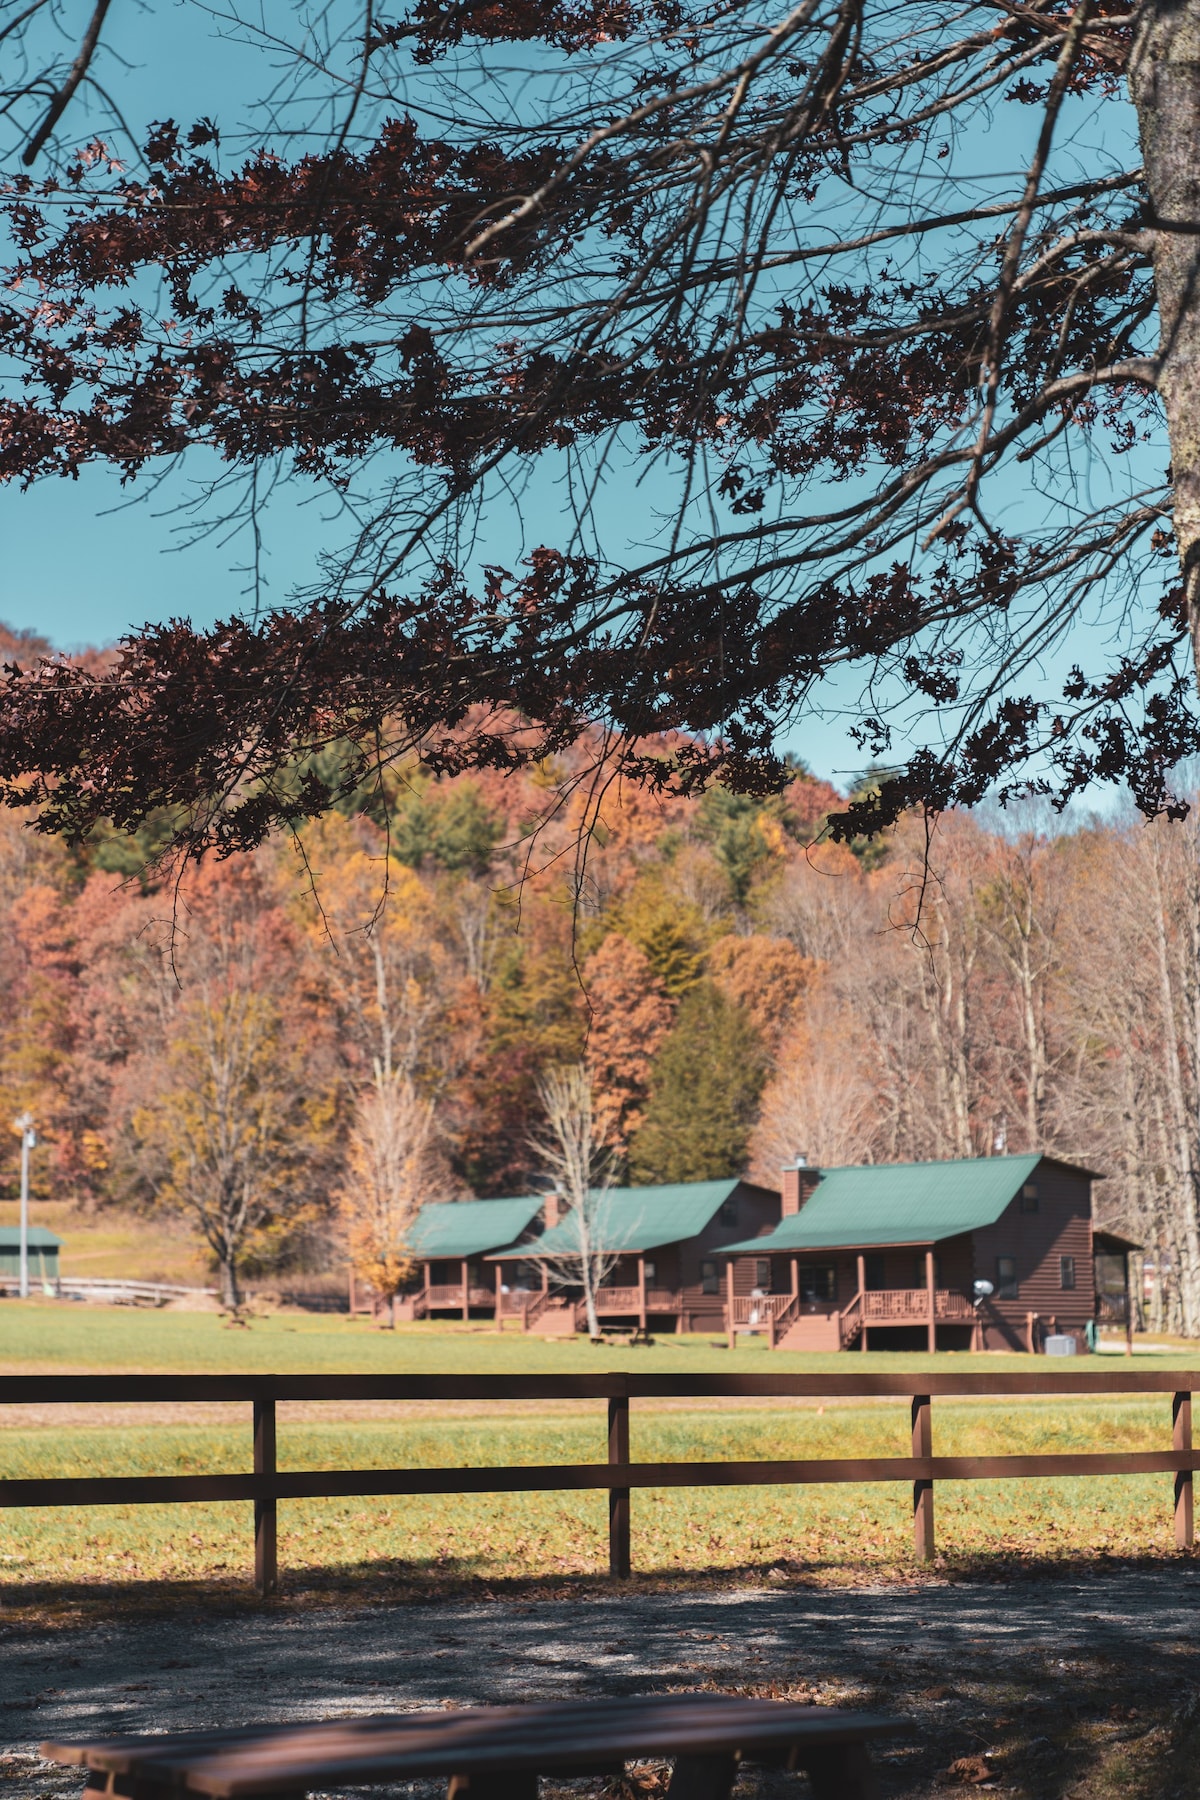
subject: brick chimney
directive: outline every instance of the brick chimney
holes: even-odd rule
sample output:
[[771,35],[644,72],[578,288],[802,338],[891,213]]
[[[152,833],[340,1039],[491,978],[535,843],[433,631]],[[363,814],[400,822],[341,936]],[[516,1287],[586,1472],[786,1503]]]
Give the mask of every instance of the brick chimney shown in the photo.
[[820,1180],[820,1171],[809,1166],[804,1154],[798,1154],[793,1164],[784,1166],[781,1172],[782,1217],[798,1214]]
[[568,1209],[564,1196],[557,1192],[547,1193],[544,1202],[544,1229],[549,1232],[558,1224]]

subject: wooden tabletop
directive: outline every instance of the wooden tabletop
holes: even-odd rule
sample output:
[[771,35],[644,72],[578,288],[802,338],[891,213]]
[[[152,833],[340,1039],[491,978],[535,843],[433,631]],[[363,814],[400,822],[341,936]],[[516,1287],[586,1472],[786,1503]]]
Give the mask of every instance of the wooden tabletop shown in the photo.
[[584,1773],[631,1759],[736,1754],[752,1762],[761,1753],[773,1761],[790,1752],[803,1768],[805,1749],[818,1752],[896,1731],[896,1722],[861,1713],[707,1693],[683,1694],[397,1714],[161,1736],[113,1737],[86,1742],[42,1744],[43,1756],[110,1775],[117,1793],[133,1785],[199,1793],[225,1800],[409,1778],[509,1772]]

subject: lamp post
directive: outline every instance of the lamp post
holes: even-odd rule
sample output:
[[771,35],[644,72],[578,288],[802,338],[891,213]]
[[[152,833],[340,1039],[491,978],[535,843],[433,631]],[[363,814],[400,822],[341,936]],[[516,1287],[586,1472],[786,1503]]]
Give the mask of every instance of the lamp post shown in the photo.
[[24,1111],[13,1123],[13,1130],[21,1135],[21,1169],[19,1247],[19,1293],[21,1298],[28,1298],[29,1290],[28,1222],[30,1162],[30,1152],[37,1142],[33,1119],[28,1111]]

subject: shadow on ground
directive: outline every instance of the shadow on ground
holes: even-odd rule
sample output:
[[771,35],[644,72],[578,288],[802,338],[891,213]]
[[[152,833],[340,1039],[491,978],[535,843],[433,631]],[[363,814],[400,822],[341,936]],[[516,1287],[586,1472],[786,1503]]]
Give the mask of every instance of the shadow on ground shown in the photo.
[[[174,1730],[294,1717],[309,1719],[420,1707],[705,1688],[882,1710],[897,1719],[897,1736],[878,1753],[885,1794],[910,1800],[985,1790],[1036,1800],[1200,1800],[1200,1562],[1182,1558],[1132,1565],[989,1567],[990,1580],[960,1570],[835,1586],[782,1566],[756,1577],[507,1583],[503,1588],[417,1579],[403,1568],[291,1577],[283,1599],[263,1606],[239,1589],[91,1588],[73,1596],[13,1592],[0,1624],[0,1776],[4,1800],[74,1800],[83,1786],[79,1773],[47,1766],[36,1753],[40,1740],[135,1730]],[[736,1800],[782,1800],[805,1792],[794,1777],[748,1770]]]

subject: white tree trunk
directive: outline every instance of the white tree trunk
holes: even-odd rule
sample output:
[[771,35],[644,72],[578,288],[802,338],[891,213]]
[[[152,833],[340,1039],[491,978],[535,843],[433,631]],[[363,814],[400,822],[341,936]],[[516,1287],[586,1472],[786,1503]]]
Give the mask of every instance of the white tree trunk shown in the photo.
[[1177,544],[1187,597],[1194,656],[1200,672],[1200,230],[1200,0],[1143,0],[1129,71],[1129,90],[1138,116],[1147,187],[1155,233],[1154,266],[1160,326],[1160,368],[1156,384],[1166,410],[1175,493],[1174,514]]

